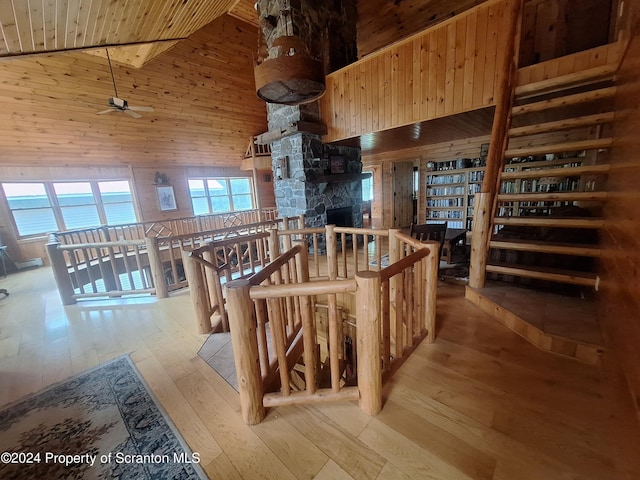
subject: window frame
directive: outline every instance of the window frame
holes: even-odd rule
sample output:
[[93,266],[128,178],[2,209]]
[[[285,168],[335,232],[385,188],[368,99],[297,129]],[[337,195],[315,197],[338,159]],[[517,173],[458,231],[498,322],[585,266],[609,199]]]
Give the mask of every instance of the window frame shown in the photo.
[[[188,176],[187,182],[194,180],[203,181],[204,192],[204,196],[199,196],[194,198],[206,198],[209,211],[208,213],[195,214],[192,192],[190,187],[188,188],[192,212],[194,216],[199,215],[212,215],[248,211],[256,209],[256,191],[252,176],[230,176],[226,177],[208,176]],[[235,194],[237,196],[248,196],[251,200],[251,208],[240,210],[235,209],[233,198],[234,194],[231,186],[231,180],[240,179],[247,180],[249,185],[249,193],[244,194]],[[214,211],[212,201],[212,197],[226,197],[230,206],[230,210],[226,211]],[[221,183],[225,182],[226,194],[218,195],[211,195],[209,189],[208,182],[210,179]]]
[[[99,227],[103,225],[108,225],[106,213],[99,184],[105,182],[127,182],[131,199],[135,221],[130,223],[135,223],[139,222],[139,210],[136,202],[131,179],[127,178],[108,178],[106,179],[95,179],[87,180],[83,179],[65,180],[49,180],[45,181],[35,180],[5,181],[0,182],[1,195],[14,230],[16,239],[19,240],[24,240],[44,237],[48,234],[54,232],[47,231],[24,235],[21,234],[13,212],[18,209],[12,209],[9,202],[7,195],[2,186],[6,184],[14,185],[21,184],[39,184],[43,185],[49,204],[56,222],[57,228],[56,232],[80,230]],[[98,213],[99,225],[75,228],[68,230],[64,218],[59,200],[53,184],[63,184],[66,183],[89,183],[94,202]],[[128,202],[117,202],[120,203],[130,203]]]

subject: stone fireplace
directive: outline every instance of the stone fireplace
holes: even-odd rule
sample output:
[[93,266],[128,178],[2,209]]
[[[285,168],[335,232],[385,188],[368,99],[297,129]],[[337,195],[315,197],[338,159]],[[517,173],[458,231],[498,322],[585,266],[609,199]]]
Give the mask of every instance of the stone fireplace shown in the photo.
[[[350,208],[352,213],[351,226],[362,227],[362,184],[359,176],[362,166],[359,148],[345,147],[322,144],[321,136],[307,133],[297,133],[272,142],[271,146],[274,169],[274,186],[276,203],[280,216],[296,216],[304,213],[306,227],[318,227],[328,224],[327,210]],[[331,174],[330,165],[331,157],[341,157],[344,162],[345,174]],[[284,158],[288,172],[277,168]]]

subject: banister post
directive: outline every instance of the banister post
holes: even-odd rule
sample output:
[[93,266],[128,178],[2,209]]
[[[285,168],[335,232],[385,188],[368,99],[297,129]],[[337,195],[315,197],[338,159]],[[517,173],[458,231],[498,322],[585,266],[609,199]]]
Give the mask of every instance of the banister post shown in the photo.
[[473,288],[483,288],[485,283],[486,275],[486,268],[489,251],[489,241],[491,233],[491,229],[490,225],[493,200],[493,194],[489,192],[480,192],[475,194],[475,200],[471,247],[469,286]]
[[149,264],[157,298],[168,298],[168,290],[161,259],[158,241],[158,237],[145,237],[146,248]]
[[425,282],[424,315],[422,327],[427,330],[426,342],[431,343],[435,342],[436,315],[437,285],[438,279],[439,255],[439,243],[435,241],[426,241],[422,243],[430,249],[429,255],[422,259]]
[[381,319],[381,281],[379,272],[371,271],[361,271],[356,274],[357,289],[356,294],[357,360],[358,386],[360,394],[359,405],[364,412],[370,415],[378,414],[382,407],[382,378],[381,355],[380,323]]
[[203,334],[211,333],[212,329],[211,321],[209,313],[209,306],[207,290],[200,265],[196,261],[191,258],[191,251],[181,250],[183,265],[189,287],[191,300],[193,305],[194,311],[198,325],[198,333]]
[[[317,343],[317,336],[316,327],[314,319],[314,312],[313,297],[305,295],[299,297],[302,322],[303,341],[304,349],[303,356],[305,364],[305,379],[307,392],[311,394],[316,391],[317,375],[318,370],[316,353]],[[307,245],[305,239],[297,239],[293,242],[301,247],[300,253],[295,256],[297,271],[297,280],[299,284],[309,283],[308,260]]]
[[260,423],[266,417],[263,402],[264,391],[260,369],[257,336],[257,324],[253,302],[250,297],[250,285],[248,279],[239,279],[226,284],[228,314],[235,365],[239,391],[241,408],[243,419],[247,424],[252,425]]
[[[389,279],[389,310],[390,332],[392,338],[402,338],[402,331],[398,332],[397,322],[401,316],[401,311],[399,312],[396,303],[398,291],[402,289],[402,276],[395,275]],[[397,235],[401,230],[392,228],[388,230],[389,234],[388,238],[389,244],[389,265],[396,263],[400,258],[400,242]],[[395,358],[401,358],[403,354],[403,349],[402,345],[395,341]]]
[[[205,267],[204,270],[211,306],[218,306],[218,314],[220,315],[221,323],[223,331],[228,332],[228,321],[225,307],[224,298],[222,294],[222,287],[219,274],[217,270],[209,267]],[[217,263],[216,257],[212,249],[210,248],[203,252],[203,259],[214,265]]]
[[53,234],[49,236],[49,241],[46,246],[47,252],[61,300],[64,306],[77,303],[74,297],[74,289],[64,257],[63,251],[59,249],[60,244],[58,238]]
[[269,240],[269,261],[274,261],[280,254],[280,249],[279,240],[278,229],[272,229],[268,232],[270,233]]
[[338,267],[337,262],[337,240],[335,230],[335,225],[326,225],[325,230],[325,240],[326,246],[327,264],[329,280],[336,280],[337,278]]

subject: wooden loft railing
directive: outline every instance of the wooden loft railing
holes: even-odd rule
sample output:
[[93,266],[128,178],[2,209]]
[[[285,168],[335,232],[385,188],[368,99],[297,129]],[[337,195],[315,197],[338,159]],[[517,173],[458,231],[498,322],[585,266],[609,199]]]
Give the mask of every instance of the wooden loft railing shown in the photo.
[[350,65],[326,76],[326,94],[319,100],[323,122],[327,125],[328,133],[324,138],[324,142],[332,142],[365,134],[470,111],[495,105],[500,95],[499,86],[505,74],[502,61],[513,40],[509,35],[513,8],[520,5],[521,0],[491,0],[425,30],[373,53]]
[[[256,424],[264,418],[264,408],[286,404],[359,399],[361,408],[369,414],[376,414],[382,406],[381,389],[383,379],[391,375],[425,337],[432,342],[435,336],[435,296],[437,281],[437,243],[420,242],[396,230],[374,231],[328,226],[322,236],[317,229],[290,229],[270,234],[271,259],[281,246],[293,245],[259,271],[248,277],[225,284],[227,312],[231,332],[243,417],[248,424]],[[358,247],[358,235],[370,237],[373,243],[388,239],[388,267],[382,267],[380,250],[367,245],[366,251],[379,260],[372,269],[359,271],[349,278],[338,278],[341,257],[351,264],[358,258],[364,260],[363,268],[370,268],[370,255]],[[324,237],[315,241],[326,241],[326,255],[309,258],[307,250],[315,235]],[[210,262],[196,261],[203,280],[207,279],[205,271],[211,268]],[[191,292],[199,296],[204,303],[207,286]],[[327,314],[326,324],[318,323],[320,309]],[[316,268],[313,262],[324,261],[323,268]],[[315,278],[310,278],[310,267],[317,272]],[[348,330],[351,343],[344,342]],[[326,308],[316,307],[326,301]],[[349,240],[357,246],[347,247]],[[344,238],[339,246],[338,237]],[[346,313],[351,308],[354,315]]]
[[[63,305],[70,305],[83,298],[105,297],[110,298],[142,293],[155,294],[160,298],[166,297],[170,291],[188,286],[181,253],[184,248],[196,248],[206,243],[215,242],[223,259],[229,264],[228,270],[233,274],[246,274],[249,270],[244,263],[252,264],[253,257],[248,258],[241,245],[241,240],[228,241],[231,239],[241,239],[253,234],[259,233],[280,223],[282,219],[250,222],[254,219],[271,217],[271,212],[248,211],[231,214],[185,218],[162,222],[154,222],[102,227],[52,234],[47,249]],[[222,251],[223,246],[234,251]],[[220,227],[225,224],[232,226]]]
[[248,146],[241,163],[241,170],[266,170],[271,169],[272,165],[270,143],[264,144],[260,144],[256,143],[256,137],[251,137]]

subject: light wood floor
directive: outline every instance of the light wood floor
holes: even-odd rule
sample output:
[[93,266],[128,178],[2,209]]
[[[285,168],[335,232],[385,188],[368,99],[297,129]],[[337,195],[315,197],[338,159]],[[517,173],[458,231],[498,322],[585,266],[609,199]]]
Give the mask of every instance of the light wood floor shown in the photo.
[[0,288],[8,288],[12,295],[0,301],[0,405],[118,355],[128,352],[193,450],[200,453],[205,471],[213,479],[405,479],[409,478],[522,480],[575,479],[640,479],[640,443],[638,427],[620,381],[604,370],[542,352],[464,300],[462,287],[442,285],[439,289],[439,329],[436,344],[422,344],[385,388],[385,404],[382,413],[373,418],[361,413],[355,402],[271,409],[264,423],[250,428],[240,420],[238,394],[195,354],[206,338],[196,334],[188,294],[182,293],[160,301],[151,298],[111,302],[93,301],[62,308],[48,267],[0,278]]

